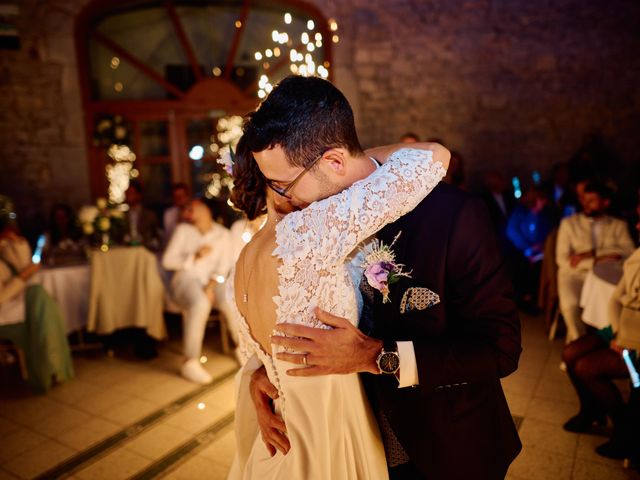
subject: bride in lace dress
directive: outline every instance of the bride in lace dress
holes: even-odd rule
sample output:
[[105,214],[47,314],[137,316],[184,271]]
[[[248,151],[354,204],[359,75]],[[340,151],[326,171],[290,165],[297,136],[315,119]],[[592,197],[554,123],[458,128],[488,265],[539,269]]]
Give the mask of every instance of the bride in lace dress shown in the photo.
[[[357,326],[361,305],[357,286],[363,273],[358,261],[358,247],[385,225],[396,220],[420,203],[445,175],[449,156],[447,150],[436,144],[430,144],[430,149],[388,147],[376,150],[377,160],[386,161],[381,167],[370,157],[372,173],[340,193],[283,216],[275,211],[283,208],[276,195],[269,191],[268,221],[243,251],[238,261],[233,285],[240,321],[239,332],[242,355],[246,361],[237,378],[236,438],[237,452],[230,479],[387,479],[388,475],[384,452],[377,426],[357,374],[304,377],[287,376],[292,364],[276,359],[277,348],[272,347],[269,338],[278,323],[294,323],[321,328],[328,328],[317,320],[313,309],[317,307],[348,319]],[[279,452],[272,456],[261,438],[249,392],[250,375],[261,366],[265,367],[269,379],[279,392],[273,406],[284,420],[291,448],[286,455]],[[240,144],[234,174],[242,162],[254,162],[250,152],[243,159]]]

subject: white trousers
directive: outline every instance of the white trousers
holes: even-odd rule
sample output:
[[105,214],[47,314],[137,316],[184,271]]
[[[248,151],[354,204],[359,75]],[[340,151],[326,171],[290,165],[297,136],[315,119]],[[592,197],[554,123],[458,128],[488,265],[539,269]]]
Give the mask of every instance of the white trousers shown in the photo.
[[566,342],[568,343],[580,337],[586,333],[586,326],[582,320],[582,309],[579,304],[582,290],[586,276],[586,272],[558,272],[558,288],[559,306],[567,328],[567,333]]
[[185,271],[176,272],[171,282],[171,295],[173,300],[182,309],[183,323],[183,354],[187,359],[200,358],[202,349],[202,345],[207,321],[211,312],[212,306],[204,291],[202,284],[196,277]]

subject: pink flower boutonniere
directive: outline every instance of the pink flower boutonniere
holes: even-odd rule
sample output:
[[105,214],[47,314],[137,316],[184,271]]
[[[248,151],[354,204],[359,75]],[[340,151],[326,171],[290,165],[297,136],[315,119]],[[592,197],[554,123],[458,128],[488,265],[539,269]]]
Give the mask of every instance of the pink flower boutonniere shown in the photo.
[[396,258],[392,248],[401,234],[401,231],[394,239],[391,245],[387,246],[378,239],[375,239],[362,249],[364,256],[364,274],[369,285],[383,294],[383,303],[390,303],[389,292],[389,286],[399,281],[400,277],[405,277],[410,278],[412,272],[407,272],[403,271],[404,265],[396,263]]

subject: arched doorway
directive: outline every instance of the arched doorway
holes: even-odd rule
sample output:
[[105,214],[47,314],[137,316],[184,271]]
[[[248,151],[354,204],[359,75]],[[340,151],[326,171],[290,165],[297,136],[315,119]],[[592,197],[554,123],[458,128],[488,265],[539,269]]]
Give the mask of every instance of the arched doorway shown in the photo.
[[122,165],[107,151],[112,144],[124,144],[130,149],[120,153],[129,165],[126,175],[139,176],[145,186],[147,199],[151,206],[162,208],[169,197],[170,183],[180,181],[191,185],[195,192],[218,197],[223,171],[215,162],[220,148],[238,133],[238,117],[253,109],[277,81],[291,72],[329,77],[332,38],[336,41],[334,20],[327,21],[316,8],[299,1],[124,0],[119,2],[94,0],[83,9],[76,19],[76,45],[88,143],[92,195],[106,197],[108,184],[104,170],[111,164]]

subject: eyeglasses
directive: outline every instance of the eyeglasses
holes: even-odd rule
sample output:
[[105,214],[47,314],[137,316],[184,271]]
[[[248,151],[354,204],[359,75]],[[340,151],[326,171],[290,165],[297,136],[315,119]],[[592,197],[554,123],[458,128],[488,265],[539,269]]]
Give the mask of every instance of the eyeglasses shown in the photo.
[[325,151],[311,162],[295,179],[290,182],[284,187],[280,186],[275,182],[271,180],[267,179],[266,182],[268,187],[278,194],[290,200],[292,199],[288,192],[290,192],[304,175],[312,168],[313,168],[322,157],[326,151]]

